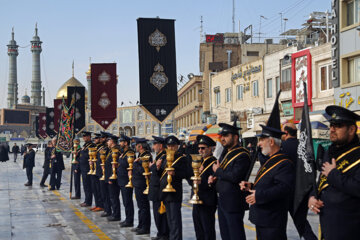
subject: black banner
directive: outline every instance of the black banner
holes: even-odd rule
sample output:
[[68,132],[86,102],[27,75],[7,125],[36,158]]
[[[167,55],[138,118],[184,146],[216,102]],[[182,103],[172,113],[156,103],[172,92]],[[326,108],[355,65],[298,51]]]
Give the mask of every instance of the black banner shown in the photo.
[[56,136],[54,120],[54,108],[46,108],[46,133],[50,138],[54,138],[52,137]]
[[[299,144],[297,149],[298,157],[296,164],[295,163],[296,169],[295,194],[294,198],[293,219],[295,223],[301,223],[305,222],[307,216],[308,208],[307,204],[310,193],[314,188],[316,192],[316,172],[314,152],[313,146],[311,126],[309,116],[309,110],[307,98],[307,87],[305,82],[303,82],[304,86],[304,105],[302,113],[302,118],[301,122],[300,131]],[[302,236],[304,229],[298,229],[300,236]],[[316,199],[318,195],[315,193]]]
[[83,130],[85,126],[85,87],[67,87],[67,97],[68,95],[67,102],[67,103],[70,108],[71,102],[72,101],[74,101],[75,112],[74,123],[74,130],[75,134],[76,134]]
[[176,64],[175,37],[174,20],[163,19],[137,18],[138,32],[139,69],[140,93],[140,104],[142,104],[145,109],[161,122],[165,119],[178,104],[177,91]]

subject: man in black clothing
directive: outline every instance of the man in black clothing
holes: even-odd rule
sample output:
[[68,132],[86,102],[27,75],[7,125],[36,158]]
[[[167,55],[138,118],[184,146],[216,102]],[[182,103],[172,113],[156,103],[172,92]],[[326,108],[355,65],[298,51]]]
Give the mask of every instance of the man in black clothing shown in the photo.
[[14,146],[12,148],[12,152],[14,156],[14,162],[16,162],[18,153],[19,153],[19,145],[18,147],[16,143],[14,143]]
[[[296,126],[292,123],[287,123],[283,125],[282,130],[284,133],[282,136],[282,140],[281,147],[282,151],[288,156],[294,165],[295,170],[296,168],[296,164],[298,157],[297,151],[299,143],[297,136],[297,131]],[[307,219],[299,218],[294,216],[293,208],[294,206],[294,192],[289,199],[289,212],[292,218],[300,237],[302,237],[306,240],[316,240],[318,239],[312,229],[310,224]],[[303,216],[307,215],[308,210],[305,206],[304,208],[299,208],[297,215],[299,214]],[[299,209],[303,209],[301,212]],[[307,211],[303,213],[302,211]]]
[[146,177],[149,177],[143,175],[144,169],[142,166],[143,158],[147,157],[149,162],[152,162],[152,158],[151,153],[147,151],[148,147],[147,140],[143,138],[136,138],[136,150],[138,153],[138,158],[136,158],[133,164],[132,177],[133,185],[135,189],[135,193],[138,209],[138,226],[134,230],[136,233],[136,235],[140,235],[149,234],[150,232],[151,217],[150,212],[150,205],[148,197],[144,192],[147,186],[146,183]]
[[45,182],[47,178],[50,173],[50,162],[51,156],[52,142],[50,141],[48,141],[47,146],[45,149],[44,154],[43,172],[43,174],[42,178],[40,182],[40,187],[47,187],[47,185],[45,185]]
[[245,201],[245,194],[239,188],[239,183],[244,180],[250,166],[250,160],[249,151],[239,145],[239,132],[240,128],[236,126],[236,120],[233,125],[222,123],[219,124],[220,128],[219,132],[221,143],[224,149],[219,159],[212,166],[214,174],[209,176],[208,184],[216,184],[216,190],[218,194],[218,211],[220,232],[222,239],[237,240],[241,240],[246,239],[243,221],[245,210],[249,208]]
[[104,144],[100,142],[100,138],[101,134],[97,133],[95,133],[95,137],[94,137],[93,141],[96,146],[96,162],[93,166],[93,170],[95,174],[90,175],[91,181],[91,183],[92,193],[94,197],[95,202],[95,206],[90,209],[90,210],[94,212],[103,211],[104,209],[104,204],[102,196],[100,189],[100,180],[99,173],[101,173],[101,166],[102,165],[98,164],[98,159],[100,159],[100,152],[105,146]]
[[161,172],[159,172],[160,168],[164,168],[164,165],[166,162],[165,139],[161,137],[152,136],[154,140],[153,145],[153,149],[156,154],[155,160],[150,165],[150,169],[151,173],[150,178],[148,200],[152,201],[153,209],[153,214],[156,226],[158,231],[156,236],[151,238],[153,240],[163,240],[168,239],[169,233],[169,228],[168,226],[166,212],[159,212],[161,204],[160,197],[159,199],[160,193],[160,182]]
[[35,166],[35,151],[32,149],[33,145],[34,144],[29,143],[25,145],[28,147],[28,150],[23,153],[24,157],[23,168],[26,168],[26,172],[28,180],[28,182],[23,185],[27,186],[32,186],[33,178],[33,173],[32,171]]
[[52,139],[52,146],[53,146],[51,150],[51,158],[50,162],[51,166],[50,187],[51,186],[50,190],[55,190],[55,187],[58,191],[60,189],[61,183],[62,172],[65,168],[64,162],[63,160],[63,156],[61,152],[56,151],[56,147],[55,149],[57,138],[56,140],[56,137]]
[[[174,159],[171,166],[175,170],[166,170],[166,164],[158,170],[161,172],[160,183],[160,200],[164,202],[166,209],[167,217],[169,228],[169,239],[174,240],[178,240],[182,239],[182,225],[181,210],[181,206],[183,194],[182,180],[187,177],[187,163],[186,159],[183,155],[178,152],[180,141],[174,136],[170,136],[165,139],[166,146],[170,150],[175,151]],[[164,191],[168,183],[167,179],[167,175],[172,175],[172,180],[171,184],[175,190],[175,192]]]
[[200,200],[204,203],[200,204],[194,204],[192,213],[195,231],[197,240],[216,240],[215,223],[215,214],[217,206],[217,194],[214,186],[209,186],[208,181],[209,176],[213,175],[212,165],[216,162],[216,158],[212,155],[213,149],[216,144],[211,138],[205,135],[198,135],[197,137],[198,151],[202,158],[202,164],[200,168],[200,174],[201,180],[197,182],[199,189],[198,194]]
[[72,196],[71,198],[72,200],[77,199],[81,199],[81,174],[79,164],[79,159],[81,147],[80,145],[80,141],[78,138],[74,138],[74,143],[77,143],[77,149],[73,148],[75,147],[73,146],[72,160],[71,165],[71,171],[73,171],[74,188],[75,192],[75,196]]
[[125,220],[120,223],[120,227],[133,227],[134,215],[133,192],[133,187],[125,187],[129,182],[129,175],[128,170],[129,166],[128,161],[128,156],[131,155],[135,156],[134,151],[130,147],[130,138],[122,134],[119,140],[120,147],[122,151],[122,153],[119,159],[119,166],[117,170],[117,183],[120,188],[121,195],[123,203],[125,210]]
[[332,105],[327,107],[325,110],[330,117],[330,139],[332,143],[328,151],[325,152],[320,179],[317,190],[319,199],[316,199],[315,194],[309,198],[308,205],[309,209],[315,213],[320,215],[320,222],[322,237],[327,240],[343,239],[352,240],[359,239],[360,233],[360,162],[359,158],[360,154],[360,147],[358,135],[356,135],[357,129],[356,121],[360,121],[360,116],[349,110],[339,106]]
[[[121,217],[120,204],[119,196],[120,192],[120,188],[117,184],[117,175],[115,179],[114,177],[116,176],[111,176],[114,174],[113,169],[114,168],[116,175],[116,171],[119,165],[118,162],[120,154],[120,148],[118,144],[117,146],[118,137],[114,135],[109,135],[107,143],[108,147],[110,150],[107,155],[105,164],[107,177],[106,178],[108,182],[109,194],[111,203],[112,215],[107,217],[108,222],[109,221],[120,221]],[[118,163],[116,164],[113,163],[114,159],[112,155],[117,152],[115,160]]]
[[85,201],[79,205],[82,207],[90,207],[92,204],[92,197],[91,178],[89,174],[88,176],[89,169],[90,171],[89,158],[89,148],[92,148],[96,146],[91,142],[91,132],[84,131],[82,132],[83,136],[84,144],[82,148],[79,152],[79,157],[78,159],[79,163],[78,167],[82,176],[83,188],[85,195]]

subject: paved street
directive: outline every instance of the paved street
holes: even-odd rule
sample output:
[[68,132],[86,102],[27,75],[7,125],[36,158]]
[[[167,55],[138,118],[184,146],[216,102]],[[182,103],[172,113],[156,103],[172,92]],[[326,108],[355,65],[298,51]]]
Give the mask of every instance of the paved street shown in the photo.
[[[80,207],[81,200],[69,200],[69,186],[70,174],[69,159],[65,159],[66,169],[63,175],[62,186],[60,191],[50,191],[40,188],[39,183],[42,173],[43,153],[36,154],[36,166],[34,169],[34,182],[32,187],[25,187],[26,177],[25,171],[22,168],[22,160],[19,156],[17,163],[14,163],[12,157],[7,163],[0,163],[0,239],[32,239],[36,240],[49,239],[55,240],[60,239],[135,239],[149,239],[149,235],[140,237],[131,232],[129,228],[121,229],[118,222],[107,222],[106,219],[100,217],[100,213],[92,213],[88,209]],[[184,180],[184,202],[182,210],[183,228],[183,235],[184,239],[195,239],[194,234],[191,212],[191,207],[187,202],[189,198],[190,188]],[[246,234],[248,239],[255,239],[255,227],[247,220],[248,216],[246,214],[245,219]],[[288,230],[288,239],[299,239],[292,223],[292,219],[289,219]],[[314,230],[318,231],[318,217],[310,214],[308,218]],[[151,236],[155,236],[156,232],[155,225],[151,225]],[[217,229],[218,238],[220,240],[218,224]],[[135,217],[135,224],[137,224],[137,214]],[[122,216],[124,216],[123,208],[122,210]]]

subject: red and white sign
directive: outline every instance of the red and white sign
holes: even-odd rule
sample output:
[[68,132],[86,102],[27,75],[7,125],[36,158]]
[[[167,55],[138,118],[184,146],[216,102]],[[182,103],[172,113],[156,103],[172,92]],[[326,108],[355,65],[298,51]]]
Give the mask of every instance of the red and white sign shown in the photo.
[[309,49],[305,49],[307,50],[300,51],[296,53],[292,54],[292,105],[294,109],[294,119],[295,117],[296,108],[302,108],[304,104],[304,88],[303,83],[304,81],[307,85],[308,104],[311,110],[312,108],[312,61],[310,51]]

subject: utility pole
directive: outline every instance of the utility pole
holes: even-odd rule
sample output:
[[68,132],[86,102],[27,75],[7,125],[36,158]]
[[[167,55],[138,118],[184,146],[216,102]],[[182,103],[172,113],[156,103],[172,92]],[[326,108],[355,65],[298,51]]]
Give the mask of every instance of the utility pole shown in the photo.
[[203,34],[203,16],[201,16],[200,23],[201,23],[200,28],[200,43],[202,43],[204,39],[202,38],[204,37]]
[[235,30],[235,0],[233,0],[233,10],[232,19],[233,29],[232,31],[234,34]]
[[279,12],[281,25],[280,34],[283,33],[283,28],[282,24],[283,18],[283,13],[281,12],[280,14]]

